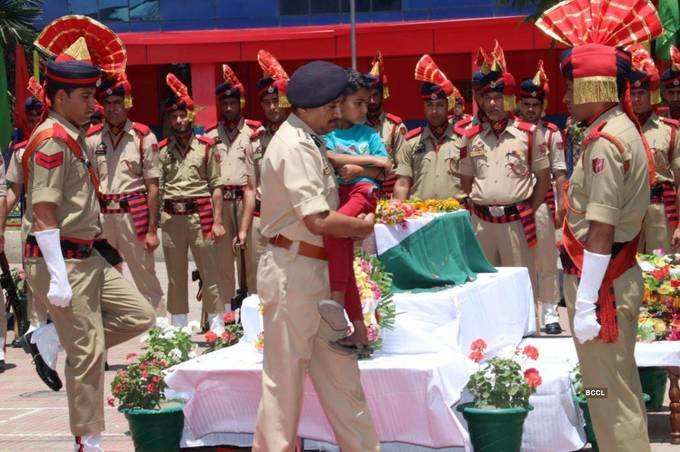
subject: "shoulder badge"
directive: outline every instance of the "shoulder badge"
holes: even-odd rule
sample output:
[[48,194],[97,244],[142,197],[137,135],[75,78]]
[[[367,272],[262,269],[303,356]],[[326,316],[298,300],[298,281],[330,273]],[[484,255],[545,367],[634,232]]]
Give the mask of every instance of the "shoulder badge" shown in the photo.
[[132,126],[134,130],[143,136],[149,135],[150,131],[151,131],[149,127],[143,124],[135,122],[133,122]]
[[408,140],[420,135],[423,131],[423,129],[422,127],[418,127],[416,128],[411,130],[406,133],[405,137]]
[[673,119],[665,117],[660,117],[661,121],[666,124],[670,126],[675,129],[680,128],[680,121]]
[[97,125],[93,125],[87,130],[86,134],[88,137],[93,135],[99,132],[103,129],[104,125],[102,124],[95,124]]
[[544,120],[543,121],[543,125],[554,132],[560,131],[559,130],[559,128],[554,123]]
[[216,141],[211,138],[204,135],[199,135],[201,136],[197,136],[198,141],[208,146],[214,146]]
[[25,148],[28,143],[28,140],[25,140],[20,142],[12,145],[12,151],[15,152],[19,151],[21,149]]
[[386,113],[386,118],[390,121],[396,124],[400,124],[404,121],[398,116],[394,115],[390,113]]
[[533,133],[536,129],[536,126],[533,124],[525,121],[519,120],[517,120],[516,125],[517,128],[521,130],[529,133]]
[[263,124],[259,121],[247,119],[245,119],[245,124],[249,126],[250,128],[255,130],[261,127],[262,125]]

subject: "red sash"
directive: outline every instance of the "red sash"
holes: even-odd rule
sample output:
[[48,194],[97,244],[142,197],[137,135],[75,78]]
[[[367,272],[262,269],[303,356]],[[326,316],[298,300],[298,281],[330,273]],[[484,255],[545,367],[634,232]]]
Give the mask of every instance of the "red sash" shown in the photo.
[[[132,217],[137,239],[143,241],[149,229],[149,210],[147,196],[146,192],[132,192],[134,193],[110,194],[103,194],[100,196],[101,210],[103,214],[125,213],[130,213]],[[120,203],[123,201],[127,204],[127,208],[107,208],[107,201],[112,201]]]
[[[598,337],[601,341],[611,343],[616,342],[618,338],[617,311],[614,287],[615,280],[628,270],[637,264],[636,256],[639,234],[631,241],[624,244],[617,252],[613,254],[600,287],[596,304],[597,319],[601,327]],[[561,257],[570,261],[563,262],[566,274],[574,274],[580,278],[583,264],[583,257],[585,246],[577,239],[571,226],[565,218],[563,229],[562,250]],[[574,271],[568,271],[570,266]]]
[[553,219],[553,221],[555,221],[556,215],[556,208],[555,193],[552,187],[551,187],[546,194],[545,200],[546,204],[549,209]]
[[679,221],[678,209],[676,204],[677,194],[675,186],[672,182],[665,181],[663,182],[658,182],[652,189],[653,192],[657,189],[662,191],[661,192],[660,196],[652,194],[649,201],[653,204],[658,204],[660,203],[664,205],[664,211],[671,230],[675,230],[677,228]]

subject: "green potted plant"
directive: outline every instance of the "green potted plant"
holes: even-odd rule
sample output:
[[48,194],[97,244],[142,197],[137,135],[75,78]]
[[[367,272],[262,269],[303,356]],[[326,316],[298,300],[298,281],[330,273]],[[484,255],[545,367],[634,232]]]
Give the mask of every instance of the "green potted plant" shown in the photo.
[[225,330],[219,337],[217,334],[209,330],[204,336],[207,347],[203,354],[208,353],[227,347],[229,347],[239,342],[243,335],[244,334],[242,325],[237,322],[234,312],[229,312],[224,314]]
[[123,413],[128,421],[136,452],[155,452],[178,451],[184,425],[183,402],[178,400],[167,400],[165,394],[166,386],[163,373],[170,367],[195,357],[194,345],[191,341],[191,327],[177,328],[164,324],[149,331],[148,336],[143,339],[146,344],[146,352],[140,357],[133,353],[128,355],[128,359],[131,363],[124,369],[118,371],[112,382],[112,396],[108,400],[109,406],[118,406],[118,410]]
[[[533,408],[529,403],[529,397],[542,382],[538,369],[526,367],[527,361],[538,359],[538,350],[529,344],[522,349],[516,348],[509,357],[495,357],[485,361],[471,377],[466,387],[473,396],[473,402],[462,404],[457,407],[467,422],[471,440],[475,452],[519,452],[521,448],[523,425],[527,415]],[[478,339],[471,344],[470,358],[479,364],[484,359],[484,352],[487,346],[484,340]]]

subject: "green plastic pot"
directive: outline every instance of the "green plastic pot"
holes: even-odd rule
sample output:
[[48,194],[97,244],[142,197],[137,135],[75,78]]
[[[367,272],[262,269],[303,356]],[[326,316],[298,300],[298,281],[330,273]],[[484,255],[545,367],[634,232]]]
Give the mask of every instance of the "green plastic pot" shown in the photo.
[[658,367],[640,367],[638,370],[641,382],[643,393],[649,394],[651,400],[645,404],[648,411],[657,411],[662,408],[667,387],[668,378],[666,369]]
[[135,408],[131,409],[121,408],[119,409],[125,416],[128,421],[132,438],[136,452],[168,452],[180,450],[180,442],[184,425],[183,404],[174,404],[157,410]]
[[[585,429],[587,440],[590,444],[593,452],[598,452],[599,450],[596,439],[588,407],[587,400],[573,395],[572,398],[578,405],[582,411],[585,423]],[[643,392],[643,399],[647,404],[650,399],[649,395]]]
[[473,403],[466,403],[457,406],[457,410],[462,413],[468,424],[468,429],[473,447],[475,452],[520,452],[522,440],[523,425],[529,411],[533,410],[533,406],[512,408],[494,409],[475,408]]

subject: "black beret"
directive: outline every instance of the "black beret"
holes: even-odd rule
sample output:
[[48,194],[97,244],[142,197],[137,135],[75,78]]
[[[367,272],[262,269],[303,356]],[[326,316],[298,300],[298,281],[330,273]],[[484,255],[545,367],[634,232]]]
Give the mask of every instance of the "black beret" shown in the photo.
[[503,75],[501,71],[490,71],[485,74],[479,71],[472,74],[472,86],[474,90],[478,90],[503,92],[505,85],[501,79]]
[[428,82],[422,82],[420,91],[421,95],[425,100],[429,99],[433,100],[438,99],[446,99],[447,97],[446,93],[442,89],[439,85]]
[[660,79],[662,84],[667,88],[671,88],[680,87],[680,71],[673,71],[672,67],[665,70],[661,75]]
[[26,100],[24,105],[25,111],[40,111],[43,109],[44,105],[40,100],[33,96],[29,96]]
[[287,97],[292,106],[302,108],[315,108],[325,105],[341,96],[348,84],[348,79],[346,70],[335,64],[325,61],[318,60],[306,64],[296,70],[293,74],[287,86]]
[[630,82],[632,88],[641,89],[639,88],[646,89],[650,89],[650,80],[649,76],[646,72],[634,70],[631,70],[629,77]]
[[216,87],[215,91],[215,95],[221,98],[224,97],[228,97],[241,98],[241,91],[238,86],[235,86],[229,82],[224,82]]
[[537,99],[542,101],[545,97],[545,92],[543,86],[539,86],[533,83],[533,79],[529,78],[522,81],[520,85],[519,97],[529,97]]
[[59,61],[50,60],[47,64],[46,76],[48,83],[58,88],[62,88],[95,87],[99,79],[101,72],[99,68],[87,62],[74,60],[72,61]]

